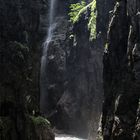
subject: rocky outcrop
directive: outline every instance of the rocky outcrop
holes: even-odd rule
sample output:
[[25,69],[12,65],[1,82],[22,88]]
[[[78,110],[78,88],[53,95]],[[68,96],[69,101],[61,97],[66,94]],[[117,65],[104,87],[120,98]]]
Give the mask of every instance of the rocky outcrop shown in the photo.
[[[40,124],[39,126],[35,124],[33,120],[26,116],[35,115],[35,116],[39,115],[39,79],[40,57],[40,44],[42,39],[43,33],[39,32],[47,28],[43,26],[44,21],[42,21],[44,15],[42,13],[43,11],[47,11],[47,4],[45,1],[37,0],[36,1],[30,0],[26,1],[22,0],[9,0],[0,0],[0,61],[0,120],[0,139],[3,140],[40,140],[40,139],[44,140],[49,139],[47,140],[55,139],[52,133],[49,129],[47,125]],[[42,133],[38,134],[37,130],[38,131],[42,131]]]
[[131,140],[136,139],[134,140],[139,140],[139,115],[138,111],[140,94],[139,95],[140,90],[139,85],[139,50],[140,34],[139,30],[140,26],[139,14],[140,4],[138,0],[130,1],[132,0],[120,0],[122,1],[117,1],[112,15],[108,31],[108,42],[106,46],[107,51],[104,56],[104,85],[105,99],[103,107],[103,121],[102,119],[104,140],[125,140],[123,139]]

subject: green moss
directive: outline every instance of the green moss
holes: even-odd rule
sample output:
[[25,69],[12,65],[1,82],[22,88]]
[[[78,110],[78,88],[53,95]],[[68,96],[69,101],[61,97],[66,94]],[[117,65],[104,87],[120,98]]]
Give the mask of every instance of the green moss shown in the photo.
[[50,123],[47,119],[40,116],[36,117],[34,116],[30,116],[31,119],[35,125],[50,125]]
[[106,43],[104,48],[104,52],[107,53],[108,51],[108,45],[109,47],[108,43]]

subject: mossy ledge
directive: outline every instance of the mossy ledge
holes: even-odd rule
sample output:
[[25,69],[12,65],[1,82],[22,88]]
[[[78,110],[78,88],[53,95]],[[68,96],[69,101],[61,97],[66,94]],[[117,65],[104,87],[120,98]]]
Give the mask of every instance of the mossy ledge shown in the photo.
[[[24,119],[24,121],[19,119],[19,118],[14,119],[9,117],[0,117],[0,139],[5,140],[18,140],[19,138],[19,134],[21,130],[22,134],[22,138],[20,137],[21,140],[23,139],[23,140],[27,139],[25,140],[54,140],[54,135],[51,129],[49,121],[48,121],[44,118],[40,116],[37,117],[33,116],[26,115]],[[16,124],[15,122],[16,120]],[[23,130],[24,128],[24,132]]]

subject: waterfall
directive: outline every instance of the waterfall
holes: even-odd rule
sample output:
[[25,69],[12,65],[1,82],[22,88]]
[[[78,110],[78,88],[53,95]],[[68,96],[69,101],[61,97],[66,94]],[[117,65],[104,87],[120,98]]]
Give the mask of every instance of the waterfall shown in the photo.
[[56,25],[54,17],[55,17],[55,10],[56,0],[50,0],[49,18],[49,27],[47,31],[47,37],[44,43],[43,44],[43,49],[41,61],[40,79],[40,93],[41,91],[40,106],[41,112],[46,114],[46,110],[47,102],[46,97],[47,99],[47,72],[46,74],[47,67],[46,69],[47,65],[47,58],[48,48],[51,41],[52,41],[53,33],[54,30]]
[[49,27],[46,40],[44,44],[44,48],[45,50],[43,52],[45,56],[47,53],[47,49],[49,44],[52,39],[52,36],[55,24],[54,21],[55,7],[56,0],[51,0],[50,7],[49,21]]

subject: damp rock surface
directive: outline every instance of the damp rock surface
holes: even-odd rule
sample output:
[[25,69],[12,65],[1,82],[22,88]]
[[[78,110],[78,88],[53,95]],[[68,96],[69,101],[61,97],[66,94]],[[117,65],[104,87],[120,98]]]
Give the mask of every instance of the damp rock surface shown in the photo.
[[19,1],[17,0],[12,1],[6,0],[0,0],[0,140],[53,140],[54,136],[49,126],[43,123],[45,119],[39,117],[39,84],[38,86],[39,78],[40,59],[41,47],[41,43],[43,39],[44,34],[43,33],[44,27],[42,22],[46,22],[46,27],[48,22],[42,21],[42,17],[48,12],[41,12],[43,11],[47,11],[47,4],[40,0],[33,1],[33,0],[24,1],[24,0]]

